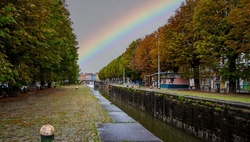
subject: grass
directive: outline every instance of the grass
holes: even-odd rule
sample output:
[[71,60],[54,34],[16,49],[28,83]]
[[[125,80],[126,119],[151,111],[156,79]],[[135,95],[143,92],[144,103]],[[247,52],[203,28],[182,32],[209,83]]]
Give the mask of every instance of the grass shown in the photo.
[[[188,91],[190,90],[184,91],[175,90],[161,89],[151,89],[142,87],[137,89],[144,90],[153,91],[163,93],[170,93],[182,96],[194,96],[202,98],[217,99],[219,100],[230,101],[244,103],[250,103],[250,94],[227,94],[211,92],[195,91]],[[124,87],[123,85],[115,85],[117,86]]]
[[210,92],[194,91],[186,91],[170,90],[163,89],[159,90],[155,90],[155,91],[165,93],[172,93],[183,96],[194,96],[202,98],[216,99],[221,100],[230,101],[246,103],[250,103],[250,94],[228,94],[216,93]]
[[63,86],[59,88],[48,89],[44,90],[39,90],[36,92],[31,92],[28,94],[13,98],[5,98],[0,100],[0,141],[40,141],[40,136],[39,132],[41,127],[46,124],[50,124],[54,126],[55,130],[55,141],[99,141],[96,129],[95,124],[100,123],[107,123],[112,121],[105,110],[101,106],[96,99],[91,93],[87,87],[83,86],[79,86],[78,90],[75,89],[76,86]]

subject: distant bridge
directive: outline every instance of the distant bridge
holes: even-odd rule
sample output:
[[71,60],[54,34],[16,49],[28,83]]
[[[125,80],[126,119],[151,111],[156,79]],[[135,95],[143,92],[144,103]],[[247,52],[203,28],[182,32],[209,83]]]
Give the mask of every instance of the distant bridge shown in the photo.
[[91,84],[89,83],[96,81],[94,80],[80,80],[79,84]]

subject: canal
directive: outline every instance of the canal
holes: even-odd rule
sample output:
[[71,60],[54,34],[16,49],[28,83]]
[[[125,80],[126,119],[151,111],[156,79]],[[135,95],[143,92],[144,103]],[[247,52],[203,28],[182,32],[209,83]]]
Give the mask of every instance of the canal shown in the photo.
[[103,96],[107,99],[126,113],[131,117],[138,122],[155,135],[165,142],[202,142],[204,141],[194,136],[164,122],[132,106],[127,103],[115,98],[108,95],[105,91],[99,90],[102,96]]

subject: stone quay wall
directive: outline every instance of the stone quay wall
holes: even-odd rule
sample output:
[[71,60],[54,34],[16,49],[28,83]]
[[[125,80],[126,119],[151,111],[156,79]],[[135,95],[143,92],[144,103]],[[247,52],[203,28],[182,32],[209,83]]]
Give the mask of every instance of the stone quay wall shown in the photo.
[[238,103],[225,101],[221,101],[212,99],[206,99],[197,97],[187,96],[183,95],[183,96],[172,94],[141,90],[140,89],[114,86],[109,85],[109,95],[117,98],[124,101],[137,108],[165,122],[173,125],[206,141],[219,142],[250,142],[250,104]]

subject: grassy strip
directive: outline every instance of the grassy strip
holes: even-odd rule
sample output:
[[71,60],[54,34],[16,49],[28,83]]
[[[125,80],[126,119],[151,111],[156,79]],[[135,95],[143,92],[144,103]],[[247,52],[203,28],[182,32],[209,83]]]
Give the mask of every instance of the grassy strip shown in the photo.
[[194,96],[202,98],[206,98],[222,100],[229,101],[237,102],[250,103],[250,95],[244,94],[227,94],[217,93],[209,92],[193,91],[185,91],[171,90],[163,89],[159,90],[155,89],[153,90],[157,92],[168,93],[172,93],[177,95],[186,96]]
[[41,127],[46,124],[52,124],[55,128],[55,141],[99,141],[95,126],[96,123],[103,123],[112,122],[106,111],[102,109],[101,105],[97,101],[88,88],[84,86],[79,86],[78,90],[75,89],[76,86],[63,86],[63,87],[52,89],[40,90],[32,94],[22,96],[15,98],[9,98],[0,100],[0,141],[40,141],[40,137],[39,132]]
[[[181,91],[177,90],[161,89],[151,89],[142,87],[137,89],[144,90],[153,91],[157,92],[166,93],[173,93],[177,95],[186,96],[194,96],[202,98],[206,98],[222,100],[228,101],[239,102],[246,103],[250,103],[250,94],[229,94],[217,93],[211,92],[193,91]],[[124,87],[124,85],[115,85],[117,86]]]

